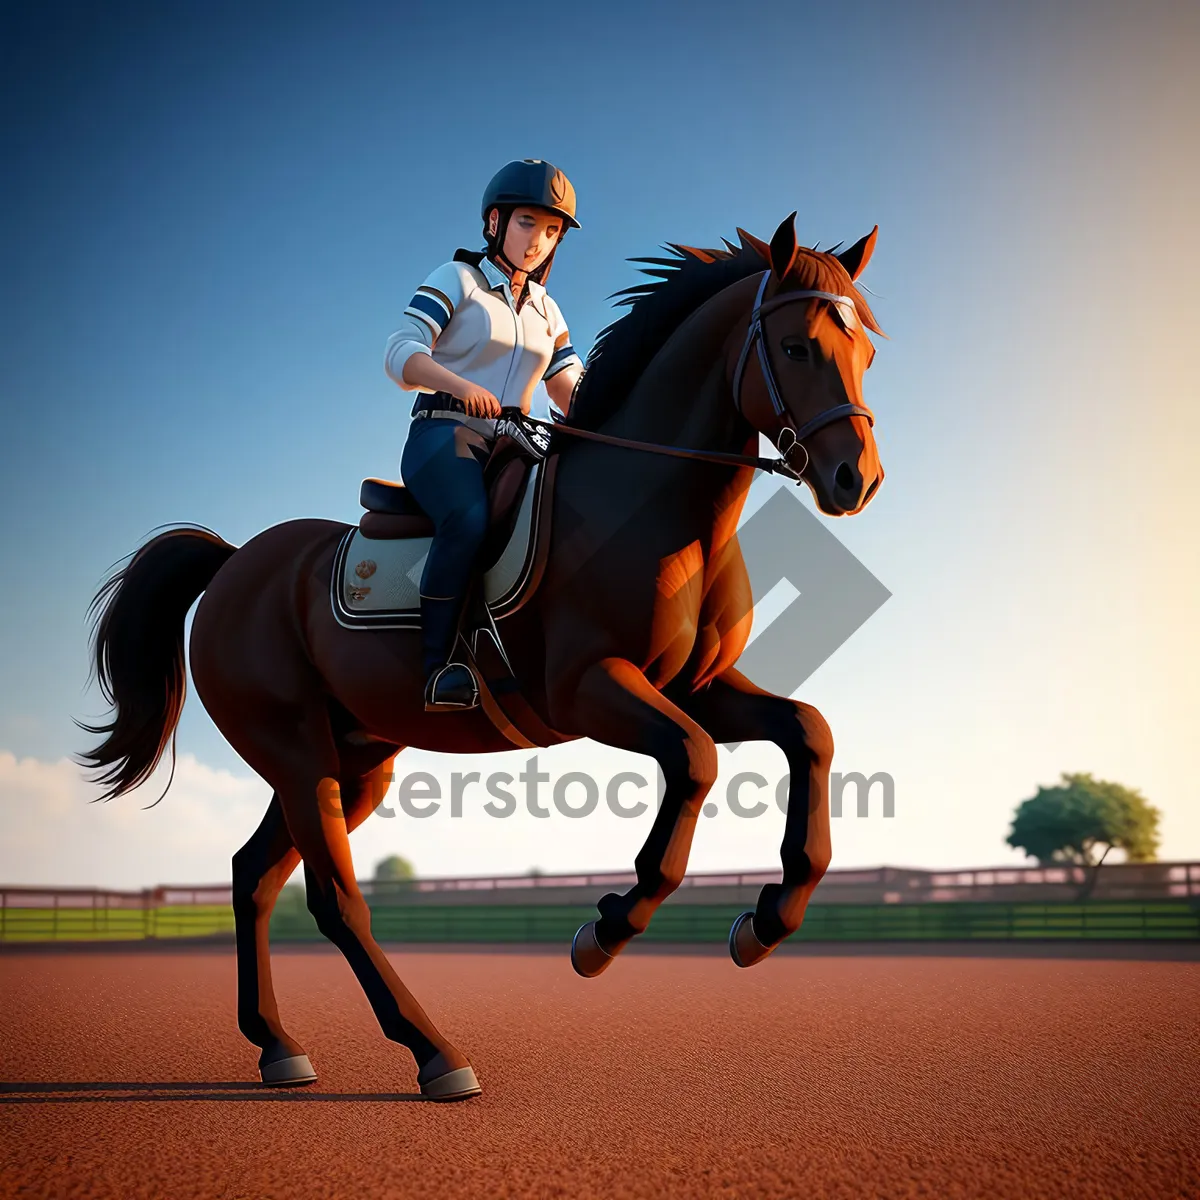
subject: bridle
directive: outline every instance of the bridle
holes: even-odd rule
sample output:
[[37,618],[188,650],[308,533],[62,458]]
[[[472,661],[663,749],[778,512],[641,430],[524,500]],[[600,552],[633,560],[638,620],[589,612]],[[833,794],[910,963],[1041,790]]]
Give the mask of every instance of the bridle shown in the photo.
[[[873,427],[873,412],[863,406],[848,402],[833,406],[817,414],[797,429],[790,412],[784,403],[766,350],[763,322],[763,316],[795,300],[824,299],[834,304],[844,325],[852,329],[859,323],[852,297],[811,289],[791,291],[764,301],[765,292],[772,273],[769,269],[764,273],[757,292],[746,337],[732,379],[733,400],[738,412],[745,418],[741,396],[741,384],[752,349],[756,347],[759,366],[774,413],[779,418],[781,427],[773,442],[784,460],[799,477],[807,467],[809,460],[808,452],[802,444],[804,438],[833,421],[850,416],[864,416]],[[797,448],[804,454],[804,464],[798,467],[790,460]]]
[[[759,285],[745,338],[732,379],[733,400],[738,413],[747,420],[742,406],[741,385],[752,349],[756,348],[760,369],[774,413],[780,422],[780,429],[772,440],[781,457],[776,459],[670,446],[617,437],[573,426],[560,419],[550,422],[520,414],[525,422],[586,440],[627,448],[725,465],[752,466],[766,471],[785,475],[799,483],[809,463],[809,455],[802,443],[805,438],[826,425],[844,417],[864,416],[873,427],[873,413],[866,407],[848,402],[832,406],[815,415],[797,429],[783,399],[765,347],[763,316],[788,303],[804,299],[825,299],[834,304],[843,323],[852,329],[858,322],[852,297],[816,290],[790,291],[763,301],[772,270],[767,269]],[[804,463],[798,467],[792,459],[798,450],[804,454]]]

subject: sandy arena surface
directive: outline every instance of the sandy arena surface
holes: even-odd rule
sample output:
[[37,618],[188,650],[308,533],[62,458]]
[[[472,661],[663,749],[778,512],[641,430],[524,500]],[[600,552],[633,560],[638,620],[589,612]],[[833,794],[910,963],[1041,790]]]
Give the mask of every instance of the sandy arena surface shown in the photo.
[[445,1032],[470,1056],[485,1091],[477,1100],[443,1106],[414,1099],[416,1069],[408,1052],[385,1041],[350,970],[336,953],[317,948],[275,954],[276,989],[287,1028],[304,1043],[321,1078],[313,1087],[278,1093],[254,1084],[256,1055],[236,1030],[233,948],[187,952],[3,953],[0,967],[0,1196],[143,1198],[558,1197],[1152,1197],[1200,1197],[1200,963],[959,957],[778,956],[746,972],[710,954],[628,954],[596,981],[573,976],[563,953],[391,953],[403,978]]

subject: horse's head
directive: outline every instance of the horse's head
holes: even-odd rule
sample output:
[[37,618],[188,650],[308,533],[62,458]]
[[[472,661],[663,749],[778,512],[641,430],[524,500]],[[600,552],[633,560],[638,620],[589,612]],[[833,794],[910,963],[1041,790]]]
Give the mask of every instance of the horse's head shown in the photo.
[[865,330],[880,331],[866,303],[854,285],[873,252],[878,228],[841,253],[813,250],[797,245],[793,213],[776,230],[769,247],[739,230],[740,235],[754,243],[771,267],[761,278],[744,342],[730,345],[726,372],[738,407],[747,420],[777,446],[809,486],[821,511],[836,516],[858,513],[874,495],[884,475],[872,431],[872,417],[862,399],[862,379],[876,352]]

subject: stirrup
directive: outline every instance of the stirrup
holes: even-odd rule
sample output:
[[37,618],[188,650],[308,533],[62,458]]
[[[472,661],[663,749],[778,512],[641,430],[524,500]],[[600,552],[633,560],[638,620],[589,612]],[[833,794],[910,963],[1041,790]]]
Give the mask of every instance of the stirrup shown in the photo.
[[430,676],[425,687],[425,712],[432,712],[469,710],[479,706],[479,686],[473,671],[465,664],[457,662],[448,662]]

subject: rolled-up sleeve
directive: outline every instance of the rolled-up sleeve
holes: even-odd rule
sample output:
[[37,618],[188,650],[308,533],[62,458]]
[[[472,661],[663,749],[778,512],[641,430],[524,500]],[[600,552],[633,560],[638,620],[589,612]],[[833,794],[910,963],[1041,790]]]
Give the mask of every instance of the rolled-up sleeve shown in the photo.
[[457,264],[451,262],[438,267],[418,288],[403,314],[401,324],[389,337],[385,353],[385,371],[404,390],[415,390],[417,385],[405,382],[403,376],[404,365],[415,353],[431,354],[439,336],[449,323],[463,298],[462,278]]
[[551,330],[554,341],[554,347],[551,358],[542,376],[543,382],[551,378],[566,368],[573,365],[583,369],[583,362],[571,344],[569,331],[557,304],[551,301]]

